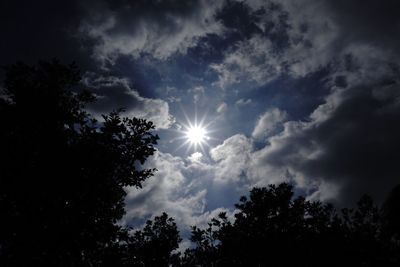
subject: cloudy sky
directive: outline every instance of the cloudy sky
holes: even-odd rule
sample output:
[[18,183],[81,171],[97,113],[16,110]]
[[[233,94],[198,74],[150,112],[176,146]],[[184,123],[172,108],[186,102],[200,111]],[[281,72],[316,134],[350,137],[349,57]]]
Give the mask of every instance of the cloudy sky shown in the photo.
[[[364,193],[370,193],[379,202],[390,189],[400,182],[400,59],[400,2],[396,0],[193,0],[138,0],[28,1],[6,0],[0,2],[0,64],[5,65],[21,60],[31,64],[56,57],[65,63],[76,61],[83,71],[83,83],[96,94],[98,102],[88,108],[97,116],[123,106],[126,115],[146,118],[155,122],[160,139],[157,153],[147,162],[147,166],[158,168],[157,174],[148,180],[142,190],[128,188],[126,224],[133,224],[165,210],[175,218],[183,230],[186,225],[201,224],[220,211],[233,212],[233,204],[252,187],[287,181],[294,184],[297,193],[305,195],[310,199],[335,202],[341,205],[350,205]],[[195,124],[197,119],[206,132],[202,145],[193,146],[185,136],[186,126]]]

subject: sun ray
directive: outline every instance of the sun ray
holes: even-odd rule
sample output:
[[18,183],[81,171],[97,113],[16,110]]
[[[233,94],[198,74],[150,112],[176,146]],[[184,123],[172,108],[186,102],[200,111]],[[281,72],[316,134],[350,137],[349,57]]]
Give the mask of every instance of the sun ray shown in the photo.
[[210,148],[208,141],[216,139],[210,136],[210,133],[215,132],[212,130],[210,130],[210,126],[215,123],[215,119],[210,121],[208,120],[207,116],[208,112],[206,112],[200,116],[197,111],[197,104],[194,108],[195,110],[191,119],[180,104],[180,106],[184,120],[185,121],[178,121],[179,128],[173,130],[178,136],[170,140],[171,143],[176,142],[182,140],[180,144],[174,149],[174,152],[186,146],[186,155],[191,151],[197,152],[201,151],[206,156],[206,148]]

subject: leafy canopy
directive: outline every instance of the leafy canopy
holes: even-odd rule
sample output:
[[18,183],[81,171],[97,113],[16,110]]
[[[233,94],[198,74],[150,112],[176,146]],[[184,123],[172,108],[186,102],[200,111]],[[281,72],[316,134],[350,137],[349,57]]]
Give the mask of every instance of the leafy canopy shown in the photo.
[[95,100],[94,96],[82,88],[80,72],[75,65],[65,66],[54,60],[53,62],[43,62],[34,67],[19,63],[6,68],[4,84],[5,93],[0,100],[0,168],[0,207],[3,220],[0,232],[0,260],[3,265],[34,265],[38,266],[59,265],[72,266],[79,265],[96,266],[119,259],[121,240],[126,240],[127,231],[115,223],[124,215],[124,200],[126,193],[123,187],[130,186],[141,187],[143,182],[154,173],[155,169],[145,169],[141,167],[149,156],[153,155],[158,136],[152,133],[154,126],[152,122],[135,118],[122,118],[117,111],[103,116],[104,122],[99,122],[85,111],[85,105]]

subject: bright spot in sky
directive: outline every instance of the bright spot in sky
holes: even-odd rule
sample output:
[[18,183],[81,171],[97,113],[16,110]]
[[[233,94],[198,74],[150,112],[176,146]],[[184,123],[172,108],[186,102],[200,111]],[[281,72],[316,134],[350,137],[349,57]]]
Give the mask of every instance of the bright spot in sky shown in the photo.
[[179,123],[180,127],[176,130],[178,136],[170,141],[173,142],[176,140],[183,140],[181,144],[175,149],[175,151],[185,146],[187,147],[186,152],[187,153],[191,150],[195,152],[188,158],[191,160],[200,160],[203,156],[207,154],[205,148],[211,146],[207,143],[212,139],[209,134],[213,132],[209,126],[215,121],[210,121],[207,123],[205,123],[206,117],[204,116],[201,120],[197,121],[197,115],[195,112],[195,118],[191,121],[183,110],[183,114],[186,119],[186,123],[181,121]]
[[200,126],[194,125],[196,126],[191,126],[186,132],[186,136],[190,143],[196,145],[200,144],[205,141],[206,137],[206,133],[205,129]]

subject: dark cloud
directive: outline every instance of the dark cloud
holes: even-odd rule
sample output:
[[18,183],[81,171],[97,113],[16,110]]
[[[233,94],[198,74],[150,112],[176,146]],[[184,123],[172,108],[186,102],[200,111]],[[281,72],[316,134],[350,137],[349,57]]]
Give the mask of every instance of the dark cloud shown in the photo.
[[195,46],[198,39],[209,34],[222,33],[222,27],[215,19],[215,14],[222,2],[208,1],[116,1],[102,1],[95,6],[89,6],[91,16],[84,19],[81,26],[82,33],[98,41],[94,48],[94,57],[104,63],[113,63],[120,56],[129,56],[136,58],[147,55],[164,60],[177,53],[186,53],[188,48]]
[[356,0],[350,1],[340,0],[338,1],[327,1],[327,7],[330,11],[339,25],[345,38],[352,41],[366,41],[383,46],[387,48],[397,49],[400,41],[396,36],[400,29],[400,19],[398,15],[400,11],[400,3],[395,0],[385,0],[381,1],[367,0],[366,1]]
[[341,102],[331,116],[322,122],[314,129],[309,132],[310,138],[320,145],[320,150],[325,152],[321,153],[318,158],[305,164],[305,171],[314,177],[323,177],[334,183],[338,181],[338,185],[343,185],[343,189],[339,194],[342,200],[353,199],[366,192],[375,196],[377,200],[382,201],[387,192],[398,183],[399,174],[396,170],[399,163],[398,153],[400,146],[398,138],[400,131],[399,124],[395,122],[400,118],[400,86],[397,82],[389,85],[376,85],[360,86],[344,92],[340,94]]
[[89,110],[93,112],[98,116],[101,114],[106,114],[114,110],[124,109],[123,115],[130,117],[136,117],[148,119],[155,123],[155,124],[158,129],[165,129],[170,127],[174,122],[174,118],[169,112],[169,105],[165,100],[142,97],[136,90],[132,88],[128,79],[111,76],[99,76],[94,73],[86,73],[83,82],[91,92],[93,92],[98,100],[89,106]]
[[[313,196],[318,198],[336,200],[343,203],[352,203],[364,193],[370,193],[380,202],[391,188],[398,183],[399,174],[396,170],[399,163],[398,152],[400,148],[398,137],[400,133],[400,128],[397,122],[400,117],[400,86],[397,82],[392,84],[369,86],[361,86],[344,90],[338,90],[327,97],[326,103],[318,107],[310,117],[312,121],[306,122],[286,122],[284,131],[280,134],[270,138],[267,146],[254,154],[254,171],[260,168],[259,173],[267,172],[278,169],[288,171],[301,186],[318,187],[322,184],[323,188]],[[327,189],[327,184],[332,187]]]

